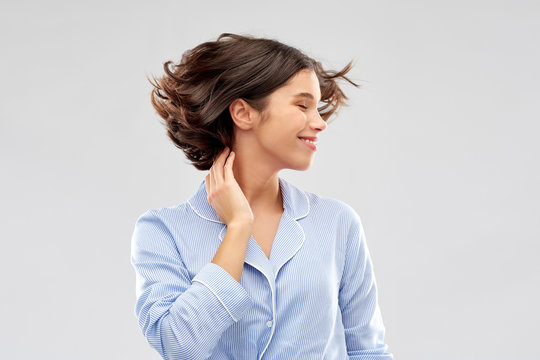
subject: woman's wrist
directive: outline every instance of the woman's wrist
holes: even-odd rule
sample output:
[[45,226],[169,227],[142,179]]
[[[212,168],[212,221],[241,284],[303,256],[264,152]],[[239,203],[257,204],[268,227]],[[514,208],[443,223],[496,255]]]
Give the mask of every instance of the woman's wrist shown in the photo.
[[254,220],[249,218],[239,218],[233,219],[227,223],[227,227],[229,228],[242,229],[247,229],[251,230],[253,226]]

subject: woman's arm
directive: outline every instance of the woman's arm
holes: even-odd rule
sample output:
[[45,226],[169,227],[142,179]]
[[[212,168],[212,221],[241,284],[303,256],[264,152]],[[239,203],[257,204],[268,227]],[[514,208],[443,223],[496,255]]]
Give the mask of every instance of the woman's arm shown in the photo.
[[[218,265],[240,282],[245,260],[245,255],[248,243],[251,235],[254,218],[250,205],[234,177],[233,168],[235,153],[231,151],[229,156],[229,149],[227,146],[217,157],[206,178],[205,184],[209,203],[214,209],[219,218],[227,225],[227,233],[215,255],[212,262]],[[228,234],[230,230],[232,234]]]
[[138,219],[132,239],[132,263],[137,273],[137,297],[136,312],[143,332],[149,343],[167,360],[180,359],[206,359],[211,353],[225,330],[240,318],[252,304],[251,298],[240,284],[246,249],[251,235],[253,216],[250,206],[234,178],[232,167],[235,153],[226,148],[216,159],[206,178],[206,188],[209,203],[213,206],[217,214],[227,225],[227,232],[211,263],[206,264],[195,277],[191,280],[187,270],[175,245],[173,237],[164,223],[151,210]]
[[[251,306],[252,300],[240,283],[221,267],[213,263],[206,264],[192,280],[179,254],[171,234],[166,226],[151,209],[137,220],[132,239],[132,248],[131,261],[136,271],[137,289],[136,314],[143,333],[149,343],[165,360],[182,359],[206,359],[211,353],[225,330],[240,319]],[[228,230],[226,236],[234,236]]]
[[353,209],[353,221],[348,233],[345,264],[339,294],[339,304],[342,314],[348,354],[351,360],[389,360],[393,358],[392,354],[386,352],[387,346],[384,342],[385,329],[382,320],[377,297],[377,288],[372,263],[360,218]]

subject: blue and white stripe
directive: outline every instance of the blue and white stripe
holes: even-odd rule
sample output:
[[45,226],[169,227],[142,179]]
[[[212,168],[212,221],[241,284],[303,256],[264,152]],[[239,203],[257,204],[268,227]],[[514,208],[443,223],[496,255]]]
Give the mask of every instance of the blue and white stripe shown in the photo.
[[252,236],[249,240],[240,284],[219,266],[211,262],[227,230],[207,200],[204,179],[188,201],[173,207],[149,210],[138,218],[133,233],[131,259],[137,278],[137,298],[135,310],[142,331],[148,342],[165,360],[186,359],[328,359],[387,360],[392,358],[384,341],[384,328],[378,303],[375,277],[360,218],[352,207],[343,202],[303,191],[279,177],[284,209],[268,259]]

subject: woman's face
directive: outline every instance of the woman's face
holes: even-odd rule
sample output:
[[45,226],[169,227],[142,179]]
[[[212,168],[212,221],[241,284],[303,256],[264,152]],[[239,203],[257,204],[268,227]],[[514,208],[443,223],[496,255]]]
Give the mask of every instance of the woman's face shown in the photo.
[[300,170],[304,170],[310,167],[316,150],[316,144],[312,144],[300,139],[306,136],[315,140],[320,132],[324,130],[327,126],[326,122],[322,119],[317,109],[321,96],[319,83],[315,73],[311,70],[306,69],[299,72],[284,86],[276,90],[269,96],[267,105],[263,112],[264,121],[259,122],[258,126],[254,129],[258,142],[267,156],[265,160],[273,163],[272,165],[280,169],[286,168]]

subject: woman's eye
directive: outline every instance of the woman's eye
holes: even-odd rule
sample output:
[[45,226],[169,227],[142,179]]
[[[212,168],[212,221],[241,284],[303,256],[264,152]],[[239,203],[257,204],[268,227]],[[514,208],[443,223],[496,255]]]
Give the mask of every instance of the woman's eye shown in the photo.
[[298,105],[299,107],[305,110],[309,109],[306,107],[308,106],[303,105]]

